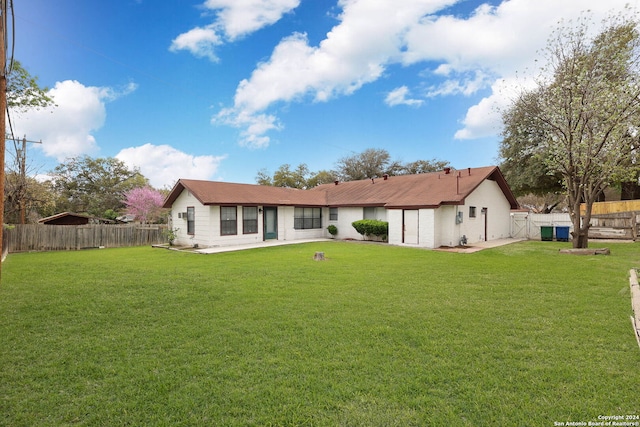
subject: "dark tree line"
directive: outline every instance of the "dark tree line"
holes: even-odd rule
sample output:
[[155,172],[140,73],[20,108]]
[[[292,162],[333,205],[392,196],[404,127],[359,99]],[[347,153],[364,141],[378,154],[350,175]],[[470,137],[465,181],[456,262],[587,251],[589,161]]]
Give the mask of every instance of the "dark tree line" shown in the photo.
[[289,164],[282,164],[272,175],[265,169],[258,172],[256,179],[257,184],[302,189],[311,188],[321,184],[331,183],[337,180],[342,181],[350,181],[374,178],[386,175],[392,176],[424,173],[438,171],[450,166],[449,162],[434,159],[430,160],[421,160],[405,163],[391,159],[389,152],[383,149],[375,149],[371,148],[360,153],[338,159],[333,170],[323,170],[316,172],[311,172],[306,164],[302,163],[293,170]]

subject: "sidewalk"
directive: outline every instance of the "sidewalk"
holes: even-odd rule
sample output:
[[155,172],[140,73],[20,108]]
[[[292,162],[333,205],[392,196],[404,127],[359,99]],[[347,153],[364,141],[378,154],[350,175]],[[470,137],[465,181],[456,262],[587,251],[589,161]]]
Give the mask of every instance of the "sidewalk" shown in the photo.
[[[320,239],[288,240],[270,240],[251,244],[227,246],[203,248],[201,249],[189,249],[189,252],[204,254],[208,254],[228,252],[267,247],[306,243],[319,242],[333,242],[342,240],[318,238]],[[471,253],[479,251],[483,249],[491,248],[505,245],[525,240],[525,239],[508,238],[484,242],[477,242],[465,247],[441,248],[432,249],[435,250],[463,253]],[[406,247],[416,247],[411,245],[402,245]],[[353,241],[357,243],[362,241]]]
[[450,252],[463,253],[470,253],[477,252],[482,250],[506,245],[527,240],[528,239],[522,238],[506,238],[504,239],[500,239],[489,241],[484,241],[476,242],[465,247],[436,248],[434,250]]

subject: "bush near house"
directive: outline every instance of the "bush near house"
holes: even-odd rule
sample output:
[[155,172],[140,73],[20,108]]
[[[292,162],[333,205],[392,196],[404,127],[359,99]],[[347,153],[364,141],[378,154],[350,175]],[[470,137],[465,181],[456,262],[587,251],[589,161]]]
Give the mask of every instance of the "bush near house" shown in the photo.
[[370,238],[371,236],[375,236],[385,241],[387,240],[388,234],[388,230],[389,224],[385,221],[366,219],[362,220],[355,221],[351,224],[356,230],[360,234],[366,238]]

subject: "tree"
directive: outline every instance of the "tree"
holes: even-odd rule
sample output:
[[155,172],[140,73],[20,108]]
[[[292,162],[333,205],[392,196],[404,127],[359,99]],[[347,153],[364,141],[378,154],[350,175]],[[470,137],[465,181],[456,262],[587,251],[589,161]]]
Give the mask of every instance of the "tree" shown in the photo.
[[131,214],[135,215],[136,219],[137,219],[144,223],[159,221],[162,213],[162,208],[164,197],[160,192],[148,186],[144,187],[139,187],[128,190],[125,194],[124,204],[126,205],[126,211]]
[[94,159],[87,156],[71,158],[60,164],[51,172],[53,185],[56,196],[56,207],[58,212],[69,211],[99,216],[103,216],[107,210],[121,211],[125,207],[124,202],[126,192],[134,188],[148,186],[148,180],[136,169],[131,170],[120,160],[113,158],[98,158]]
[[552,173],[544,160],[546,142],[544,129],[540,127],[537,118],[540,112],[536,100],[541,95],[538,90],[521,94],[520,99],[515,102],[511,108],[503,112],[502,118],[505,125],[502,132],[503,138],[499,146],[500,168],[511,189],[516,196],[525,196],[530,194],[540,196],[551,193],[558,193],[563,192],[562,177],[561,173]]
[[[17,223],[24,223],[28,204],[33,208],[38,201],[34,197],[35,193],[41,195],[41,188],[29,188],[30,186],[39,184],[36,180],[28,178],[29,173],[26,158],[26,137],[23,142],[14,137],[13,142],[13,162],[6,165],[8,171],[5,180],[5,191],[6,195],[4,212],[11,221]],[[7,88],[6,97],[8,110],[12,113],[23,113],[29,110],[43,108],[53,105],[53,99],[47,95],[48,88],[41,88],[37,82],[37,78],[30,75],[27,70],[23,68],[19,61],[14,61],[12,67],[7,75]],[[18,212],[17,216],[12,214]]]
[[335,176],[333,172],[325,171],[321,171],[314,173],[310,172],[306,164],[301,163],[293,171],[290,164],[282,164],[271,177],[266,169],[260,170],[256,177],[256,182],[260,185],[265,185],[290,188],[306,189],[314,187],[320,184],[334,182]]
[[4,223],[13,224],[28,222],[34,222],[43,217],[55,214],[55,200],[54,195],[51,191],[48,183],[39,182],[35,179],[30,177],[24,177],[12,171],[8,171],[5,177],[5,188]]
[[259,170],[256,176],[256,182],[258,185],[273,186],[273,180],[268,171],[266,168],[262,168],[264,169]]
[[19,61],[14,61],[11,69],[7,76],[7,107],[10,111],[17,112],[24,112],[33,109],[43,108],[54,105],[53,99],[47,96],[48,88],[42,88],[38,85],[36,76],[31,76],[27,70],[23,67]]
[[309,177],[307,181],[308,185],[307,188],[312,188],[322,184],[332,183],[336,181],[336,176],[335,172],[331,171],[324,170],[320,170]]
[[399,161],[392,161],[389,152],[383,149],[368,149],[361,153],[339,159],[335,171],[322,170],[314,173],[310,172],[306,164],[300,164],[294,171],[289,164],[282,164],[272,177],[266,169],[262,169],[257,173],[256,182],[261,185],[265,185],[306,189],[322,184],[332,183],[337,180],[348,181],[367,179],[377,177],[381,177],[386,174],[390,176],[425,173],[438,171],[450,166],[448,161],[433,160],[419,160],[403,164]]
[[368,179],[383,176],[388,170],[391,164],[391,160],[389,152],[383,149],[376,149],[370,148],[361,153],[339,159],[336,166],[336,172],[341,181],[350,181]]
[[[558,28],[546,48],[548,63],[541,71],[535,91],[523,91],[514,104],[504,126],[516,126],[514,134],[525,140],[520,142],[524,150],[533,147],[550,174],[559,174],[567,194],[569,211],[573,222],[572,243],[575,248],[588,247],[588,234],[593,204],[607,187],[616,182],[625,182],[637,176],[635,152],[638,146],[638,124],[640,120],[640,48],[639,37],[635,22],[625,17],[618,17],[610,20],[601,32],[591,40],[587,36],[590,23],[585,19],[574,28]],[[581,221],[580,203],[585,203],[584,216]],[[524,116],[513,109],[523,108]]]
[[419,160],[412,162],[410,162],[402,166],[401,172],[397,174],[399,175],[417,174],[441,171],[447,167],[451,166],[449,162],[435,159],[430,160]]
[[307,177],[310,173],[306,164],[302,163],[296,169],[292,171],[289,164],[282,165],[274,174],[273,179],[273,185],[280,187],[304,189],[307,188]]
[[341,180],[346,181],[359,180],[380,177],[386,174],[390,176],[414,174],[433,172],[440,170],[450,166],[449,162],[435,159],[429,160],[419,160],[403,164],[397,160],[392,161],[389,152],[383,149],[367,149],[361,153],[339,159],[337,163],[336,173]]

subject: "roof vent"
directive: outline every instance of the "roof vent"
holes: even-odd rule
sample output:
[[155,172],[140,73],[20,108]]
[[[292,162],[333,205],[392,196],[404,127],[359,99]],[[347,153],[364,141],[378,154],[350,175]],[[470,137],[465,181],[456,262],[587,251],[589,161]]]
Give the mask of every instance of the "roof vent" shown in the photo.
[[339,182],[338,180],[335,180],[334,183],[336,186],[340,183]]
[[451,168],[448,167],[444,168],[444,170],[445,174],[449,174],[451,170]]
[[383,177],[384,180],[387,180],[389,176],[388,174],[384,174]]

